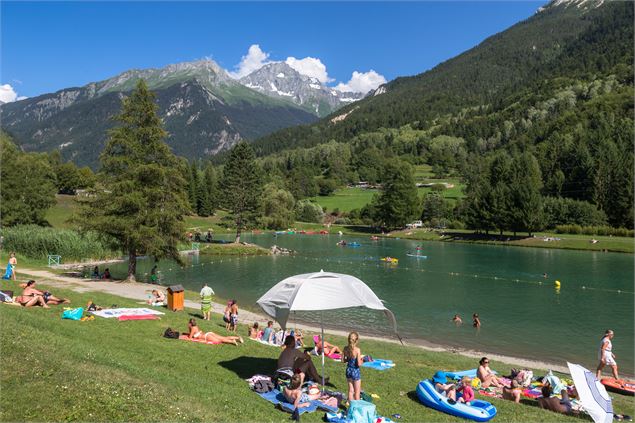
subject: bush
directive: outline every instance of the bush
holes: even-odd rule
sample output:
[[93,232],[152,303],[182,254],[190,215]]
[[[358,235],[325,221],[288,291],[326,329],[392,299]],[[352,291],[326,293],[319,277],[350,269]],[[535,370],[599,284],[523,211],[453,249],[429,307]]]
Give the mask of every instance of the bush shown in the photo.
[[634,237],[634,230],[623,228],[614,228],[606,225],[600,226],[591,226],[569,225],[558,225],[556,228],[556,233],[569,234],[580,234],[589,235],[610,236]]
[[544,201],[544,209],[546,228],[554,228],[560,225],[599,226],[606,226],[607,222],[607,216],[603,211],[598,210],[596,206],[588,202],[575,200],[568,198],[562,198],[546,197]]
[[317,183],[318,183],[319,195],[322,196],[329,196],[333,194],[337,187],[337,183],[332,179],[319,179]]
[[312,202],[308,200],[301,200],[296,203],[296,207],[295,211],[296,217],[299,221],[305,222],[316,223],[321,223],[324,217],[324,213],[322,209],[319,205]]
[[29,258],[44,259],[50,254],[61,255],[63,260],[100,259],[118,257],[120,253],[113,250],[108,243],[103,240],[94,232],[83,234],[73,230],[44,227],[33,225],[21,225],[2,229],[0,233],[3,237],[3,248],[9,251],[14,251]]

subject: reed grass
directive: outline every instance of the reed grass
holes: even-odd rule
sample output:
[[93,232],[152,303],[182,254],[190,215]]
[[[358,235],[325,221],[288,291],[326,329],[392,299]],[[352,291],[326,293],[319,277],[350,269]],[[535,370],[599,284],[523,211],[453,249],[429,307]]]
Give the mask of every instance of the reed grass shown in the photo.
[[48,254],[60,255],[65,261],[72,260],[97,259],[113,258],[121,254],[116,251],[103,239],[94,232],[84,234],[70,229],[62,229],[32,225],[19,225],[14,227],[2,228],[0,234],[3,238],[3,250],[12,251],[29,258],[39,259],[46,258]]

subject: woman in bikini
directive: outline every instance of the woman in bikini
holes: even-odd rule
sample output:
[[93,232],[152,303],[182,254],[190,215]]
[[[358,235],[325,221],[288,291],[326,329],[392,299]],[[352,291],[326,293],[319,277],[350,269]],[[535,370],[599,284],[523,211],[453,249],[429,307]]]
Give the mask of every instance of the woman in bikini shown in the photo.
[[210,331],[205,333],[197,326],[196,320],[192,318],[188,323],[189,332],[186,337],[193,340],[201,340],[207,342],[214,342],[238,345],[238,342],[243,343],[242,337],[238,336],[221,336]]
[[22,297],[34,297],[41,296],[46,304],[58,305],[59,304],[66,304],[70,303],[70,300],[53,296],[50,292],[46,291],[41,291],[35,288],[36,281],[30,279],[26,284],[22,293]]
[[325,341],[323,341],[321,337],[318,337],[318,342],[316,342],[316,347],[318,355],[319,354],[321,354],[322,346],[324,347],[324,354],[328,356],[328,355],[335,354],[342,354],[342,351],[336,346],[329,343]]
[[43,306],[41,307],[45,308],[50,308],[46,303],[44,299],[41,295],[29,296],[22,295],[15,298],[15,302],[25,307],[29,307],[37,305]]

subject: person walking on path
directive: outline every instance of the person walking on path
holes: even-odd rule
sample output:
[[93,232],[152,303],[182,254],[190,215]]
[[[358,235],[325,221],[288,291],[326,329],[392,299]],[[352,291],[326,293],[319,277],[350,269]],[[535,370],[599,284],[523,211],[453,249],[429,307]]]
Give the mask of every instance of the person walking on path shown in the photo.
[[603,368],[607,366],[611,367],[613,376],[616,380],[619,380],[618,369],[617,364],[615,360],[616,356],[612,352],[612,340],[614,336],[613,330],[607,329],[601,341],[599,353],[599,363],[597,368],[597,372],[596,377],[600,381]]
[[201,302],[201,309],[203,316],[203,320],[211,320],[212,300],[212,296],[215,294],[212,288],[205,283],[202,288],[200,292]]
[[6,271],[4,277],[3,275],[3,279],[10,279],[14,281],[16,280],[16,272],[17,260],[14,252],[11,252]]

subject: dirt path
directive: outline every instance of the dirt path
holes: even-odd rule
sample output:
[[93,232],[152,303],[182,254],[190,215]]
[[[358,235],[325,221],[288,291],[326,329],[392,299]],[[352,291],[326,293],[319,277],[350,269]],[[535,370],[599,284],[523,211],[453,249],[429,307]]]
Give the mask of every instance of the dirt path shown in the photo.
[[[153,289],[157,289],[157,285],[137,282],[117,282],[92,279],[83,279],[61,276],[45,270],[36,270],[21,268],[18,274],[24,274],[37,279],[49,286],[72,290],[83,293],[90,292],[101,292],[135,300],[144,301],[148,299],[148,295]],[[428,343],[424,341],[404,342],[405,345],[414,346],[431,351],[460,354],[477,360],[484,356],[517,367],[539,369],[549,369],[568,374],[568,370],[565,366],[549,363],[469,350],[461,350]],[[240,320],[244,323],[258,322],[262,326],[266,326],[266,322],[271,319],[266,316],[245,310],[240,310]],[[321,329],[315,326],[298,324],[294,327],[315,333],[319,333]],[[221,316],[226,305],[218,303],[212,302],[212,312]],[[186,299],[184,303],[186,308],[200,310],[200,303]],[[324,333],[346,337],[349,332],[330,329]],[[398,340],[364,335],[367,338],[371,338],[382,342],[399,343]]]

